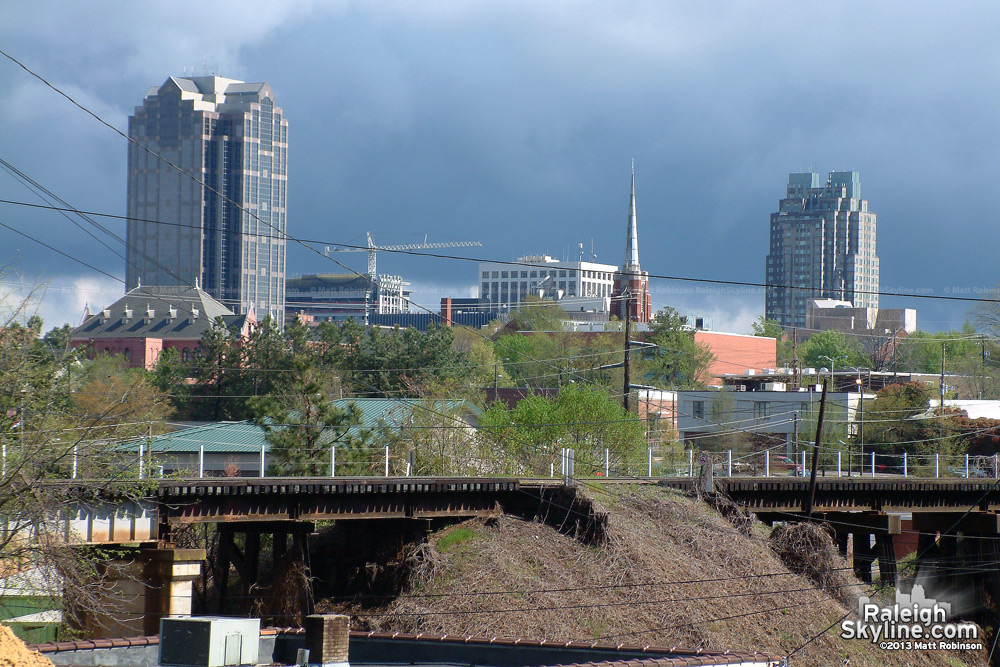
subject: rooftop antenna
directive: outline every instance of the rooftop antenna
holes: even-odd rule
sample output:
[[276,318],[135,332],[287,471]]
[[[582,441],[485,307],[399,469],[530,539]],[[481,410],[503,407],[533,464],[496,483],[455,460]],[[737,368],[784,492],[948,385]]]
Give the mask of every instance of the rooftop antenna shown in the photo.
[[583,263],[584,255],[584,244],[581,242],[582,243],[578,243],[579,257],[579,261]]
[[594,249],[594,241],[592,237],[591,242],[591,248],[590,257],[592,262],[596,262],[597,258],[597,255]]

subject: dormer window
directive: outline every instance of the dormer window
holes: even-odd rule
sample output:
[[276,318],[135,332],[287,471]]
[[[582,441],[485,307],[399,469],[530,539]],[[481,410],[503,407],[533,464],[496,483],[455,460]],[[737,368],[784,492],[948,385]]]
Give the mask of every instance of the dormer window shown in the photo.
[[177,317],[177,309],[171,306],[168,309],[168,320],[172,321],[174,319]]
[[133,317],[133,310],[127,307],[123,310],[123,314],[122,321],[127,322]]

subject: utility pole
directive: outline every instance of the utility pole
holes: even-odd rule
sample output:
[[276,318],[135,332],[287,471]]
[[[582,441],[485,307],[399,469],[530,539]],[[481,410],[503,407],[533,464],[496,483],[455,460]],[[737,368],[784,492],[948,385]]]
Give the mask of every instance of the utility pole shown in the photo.
[[630,412],[630,402],[629,398],[630,390],[630,347],[631,325],[630,307],[631,303],[631,293],[627,286],[623,293],[624,301],[625,332],[624,351],[624,388],[623,404],[626,412]]
[[797,456],[799,451],[798,444],[798,413],[796,410],[793,414],[793,442],[794,452],[795,456],[794,461],[798,460]]
[[814,503],[818,462],[821,444],[827,389],[827,385],[824,381],[822,391],[817,426],[811,469],[808,496],[806,506],[806,515],[807,519],[811,518]]
[[797,389],[801,386],[801,379],[799,371],[799,364],[797,354],[797,329],[793,326],[792,331],[793,357],[792,362],[793,374],[794,388]]

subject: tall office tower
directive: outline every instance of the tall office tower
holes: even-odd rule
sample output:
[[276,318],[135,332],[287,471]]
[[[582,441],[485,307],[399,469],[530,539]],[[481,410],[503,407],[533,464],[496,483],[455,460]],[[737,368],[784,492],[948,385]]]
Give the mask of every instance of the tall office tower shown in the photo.
[[807,304],[811,299],[826,298],[847,301],[857,308],[878,308],[879,260],[876,254],[876,215],[868,211],[868,202],[861,198],[860,174],[852,172],[830,172],[825,185],[820,186],[818,173],[793,173],[789,175],[786,197],[779,202],[779,211],[770,215],[770,250],[766,260],[766,295],[765,316],[787,327],[805,327]]
[[621,269],[614,274],[614,293],[612,310],[623,322],[627,317],[636,322],[649,322],[652,314],[648,272],[643,272],[639,264],[635,193],[635,179],[633,170],[628,213],[625,257]]
[[258,321],[270,315],[281,327],[284,319],[285,265],[286,254],[287,124],[268,84],[243,82],[216,76],[171,77],[160,87],[151,89],[129,122],[128,187],[128,211],[126,289],[140,285],[198,285],[238,314],[254,310]]

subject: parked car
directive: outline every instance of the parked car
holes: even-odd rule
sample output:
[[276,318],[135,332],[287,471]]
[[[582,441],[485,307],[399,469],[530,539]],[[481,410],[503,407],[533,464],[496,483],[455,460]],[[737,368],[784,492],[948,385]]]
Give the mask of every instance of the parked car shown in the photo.
[[770,467],[773,469],[788,470],[790,475],[797,476],[804,476],[804,467],[799,463],[797,463],[787,456],[783,455],[770,456]]

